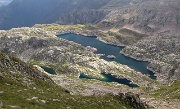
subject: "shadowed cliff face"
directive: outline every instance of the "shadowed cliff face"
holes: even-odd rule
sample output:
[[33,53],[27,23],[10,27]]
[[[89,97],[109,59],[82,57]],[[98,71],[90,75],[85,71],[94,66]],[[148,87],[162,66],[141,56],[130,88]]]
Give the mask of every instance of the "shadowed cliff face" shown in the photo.
[[[74,11],[79,10],[85,10],[85,9],[89,10],[94,9],[96,10],[100,8],[108,2],[108,0],[101,0],[101,3],[100,1],[92,0],[94,1],[82,0],[37,0],[14,0],[12,3],[0,10],[0,15],[1,13],[0,20],[0,28],[3,29],[9,29],[13,27],[26,26],[31,26],[37,23],[52,23],[57,21],[60,16],[63,16]],[[92,22],[95,20],[91,20]]]
[[[38,1],[34,0],[14,0],[12,3],[0,10],[1,15],[2,15],[0,19],[1,24],[0,24],[2,29],[8,29],[13,27],[26,26],[30,26],[36,23],[51,22],[56,18],[58,14],[54,12],[56,8],[57,8],[58,2],[57,0],[42,0]],[[61,2],[59,6],[60,7],[63,9],[64,8],[67,6],[68,2],[66,1],[61,0]],[[49,21],[48,15],[51,16],[53,16],[52,17]],[[49,14],[53,12],[55,13],[53,14],[55,15]],[[61,11],[62,10],[58,11],[61,12]]]

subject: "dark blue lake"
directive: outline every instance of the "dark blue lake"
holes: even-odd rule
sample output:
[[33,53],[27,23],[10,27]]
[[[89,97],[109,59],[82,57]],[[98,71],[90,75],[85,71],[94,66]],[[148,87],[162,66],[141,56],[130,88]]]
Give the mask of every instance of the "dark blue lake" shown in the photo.
[[53,69],[48,67],[42,66],[40,67],[43,69],[45,69],[43,70],[53,75],[57,74],[56,73]]
[[[150,78],[155,79],[156,79],[156,76],[154,76],[154,73],[148,70],[147,67],[149,63],[148,62],[138,61],[129,57],[125,56],[119,52],[125,47],[123,47],[115,46],[107,44],[104,43],[96,39],[96,37],[87,37],[80,35],[68,33],[64,34],[58,35],[58,37],[71,41],[78,43],[84,46],[89,46],[97,48],[97,52],[96,53],[100,54],[104,54],[106,55],[100,58],[107,60],[108,61],[115,61],[121,64],[123,64],[129,66],[131,68],[144,74],[146,74],[150,76]],[[109,55],[113,55],[117,58],[114,59],[110,59],[106,57]]]

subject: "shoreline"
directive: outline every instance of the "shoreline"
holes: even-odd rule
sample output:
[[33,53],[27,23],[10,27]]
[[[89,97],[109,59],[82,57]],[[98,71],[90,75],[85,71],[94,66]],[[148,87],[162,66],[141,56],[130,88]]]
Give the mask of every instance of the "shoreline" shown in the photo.
[[[104,43],[112,46],[123,47],[125,48],[127,46],[123,46],[114,44],[110,44],[111,42],[110,43],[104,40],[99,39],[98,36],[89,35],[80,33],[73,32],[71,31],[72,32],[67,32],[57,33],[56,35],[70,34],[74,34],[83,36],[84,37],[94,37],[98,40]],[[155,80],[157,80],[157,76],[155,72],[153,70],[149,69],[148,68],[148,67],[151,62],[151,61],[147,59],[148,60],[144,60],[140,59],[130,56],[129,55],[124,53],[120,51],[119,52],[119,53],[129,58],[131,58],[137,61],[149,62],[147,63],[149,63],[147,67],[146,68],[147,70],[153,73],[153,75],[151,76],[155,77]],[[152,78],[150,76],[147,77]],[[141,73],[143,74],[142,71]]]

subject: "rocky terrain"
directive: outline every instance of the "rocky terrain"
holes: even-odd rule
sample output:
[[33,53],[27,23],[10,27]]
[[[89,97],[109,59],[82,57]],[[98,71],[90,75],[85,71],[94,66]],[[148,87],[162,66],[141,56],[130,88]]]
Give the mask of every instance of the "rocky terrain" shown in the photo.
[[134,58],[140,60],[144,60],[149,61],[152,63],[147,67],[151,70],[155,72],[159,75],[159,80],[174,80],[179,79],[180,65],[179,56],[180,58],[180,37],[178,36],[160,35],[161,34],[153,36],[152,36],[140,41],[132,46],[129,46],[124,49],[123,49],[122,53],[128,56],[130,56]]
[[22,84],[27,85],[27,86],[31,84],[33,84],[32,78],[42,80],[53,84],[54,82],[49,78],[51,77],[49,77],[43,73],[38,71],[37,69],[30,66],[16,58],[11,56],[9,56],[3,53],[0,53],[0,78],[10,77],[13,78],[11,79],[16,78],[14,79],[19,78],[16,80],[21,81],[22,81]]
[[79,24],[73,25],[68,25],[50,24],[37,24],[32,27],[39,28],[43,29],[47,31],[56,32],[57,35],[63,33],[71,33],[80,34],[86,36],[96,36],[98,40],[102,41],[103,42],[108,44],[120,46],[124,46],[131,45],[135,43],[141,39],[147,37],[148,35],[136,32],[135,31],[124,28],[120,30],[118,31],[120,32],[115,32],[112,30],[103,30],[99,29],[96,25],[83,25]]
[[3,53],[0,53],[0,88],[1,86],[0,93],[0,108],[2,109],[11,108],[20,109],[27,108],[25,109],[40,108],[46,109],[53,108],[62,108],[60,109],[75,108],[83,109],[85,108],[89,109],[93,107],[98,109],[99,108],[110,108],[114,109],[123,108],[125,107],[129,109],[134,108],[143,109],[147,108],[147,105],[142,103],[139,98],[139,96],[131,93],[124,94],[122,93],[116,94],[118,95],[88,96],[84,97],[79,95],[70,95],[68,91],[58,86],[51,80],[49,76],[42,72],[37,69],[37,68],[27,64],[16,58],[11,56],[9,56]]
[[[140,95],[140,99],[147,103],[147,104],[151,106],[160,108],[165,107],[173,108],[178,107],[177,103],[179,99],[175,97],[179,93],[178,86],[179,82],[175,83],[168,82],[170,86],[160,84],[156,81],[152,80],[148,77],[131,69],[126,66],[113,62],[108,62],[99,58],[99,54],[94,54],[94,49],[90,47],[84,47],[78,44],[57,37],[54,35],[58,32],[52,31],[46,31],[40,28],[32,28],[24,27],[22,28],[15,28],[10,30],[4,31],[5,30],[0,31],[0,50],[5,53],[15,56],[28,63],[34,66],[34,69],[37,69],[47,75],[52,79],[54,83],[65,89],[65,91],[73,95],[81,95],[85,96],[98,95],[114,94],[117,95],[120,93],[126,93],[130,91]],[[119,78],[126,78],[134,83],[139,85],[139,88],[132,88],[125,85],[120,84],[116,83],[108,83],[96,80],[79,79],[79,75],[82,73],[89,76],[95,77],[102,78],[101,72],[109,73]],[[173,95],[169,94],[170,99],[166,99],[165,102],[160,96],[156,97],[156,94],[165,93],[165,88],[169,89],[168,94],[171,90],[175,91]],[[56,71],[57,75],[51,75],[44,71],[40,66],[46,66],[52,68]],[[169,106],[166,105],[169,104]]]
[[18,29],[13,29],[6,31],[1,31],[0,36],[1,39],[0,42],[1,47],[0,50],[4,52],[17,57],[26,62],[43,66],[48,66],[54,69],[59,74],[66,74],[73,75],[77,77],[82,73],[91,76],[98,77],[102,77],[100,73],[109,73],[115,75],[120,78],[127,78],[141,86],[143,86],[147,84],[152,81],[149,77],[133,70],[126,66],[118,64],[119,63],[113,62],[108,62],[104,60],[99,58],[99,54],[95,54],[93,53],[94,49],[89,47],[84,47],[80,45],[57,37],[51,32],[45,31],[39,28],[16,28]]
[[[121,65],[114,62],[111,63],[104,60],[99,59],[99,55],[94,54],[92,49],[81,46],[81,45],[58,38],[52,33],[43,30],[38,28],[16,28],[6,31],[1,31],[0,40],[1,47],[1,51],[14,56],[18,57],[22,60],[30,64],[29,67],[23,62],[16,58],[1,53],[1,86],[3,89],[1,94],[2,108],[12,107],[13,108],[21,108],[26,107],[31,108],[34,106],[29,104],[33,102],[35,106],[47,108],[46,102],[53,103],[54,107],[59,107],[58,104],[64,102],[68,99],[61,101],[64,97],[68,98],[77,99],[75,101],[82,99],[89,99],[90,101],[94,99],[92,95],[104,95],[99,99],[105,100],[105,96],[109,99],[114,99],[111,103],[119,99],[119,104],[115,104],[119,107],[124,106],[120,103],[126,103],[123,105],[128,106],[135,108],[137,107],[141,108],[145,108],[143,104],[141,104],[139,98],[131,94],[126,99],[126,95],[122,95],[125,93],[131,91],[137,94],[140,93],[140,89],[133,89],[127,86],[116,83],[109,83],[97,81],[79,79],[80,72],[85,74],[101,78],[100,72],[104,72],[111,73],[114,75],[119,76],[119,78],[127,78],[138,84],[138,85],[143,87],[153,81],[146,76],[131,69],[126,66]],[[44,71],[40,66],[48,66],[53,68],[57,73],[57,75],[51,75]],[[118,97],[121,92],[120,96],[123,96],[123,99],[110,98],[114,96],[110,96],[106,94],[112,94]],[[77,106],[68,101],[68,105],[61,106],[61,108],[66,108],[66,106]],[[12,99],[6,100],[6,96],[15,96],[13,101]],[[61,96],[56,98],[50,99],[55,94],[57,95],[59,92]],[[18,102],[17,103],[15,99],[21,100],[25,99],[25,103]],[[14,87],[11,92],[7,91],[11,86]],[[24,86],[19,85],[19,81],[23,81]],[[92,96],[91,99],[89,97],[81,98],[81,95],[86,96]],[[14,91],[20,92],[24,94],[18,95]],[[60,85],[66,92],[58,91],[61,90]],[[43,82],[46,81],[50,83],[50,85]],[[55,89],[54,93],[52,93],[51,89]],[[75,96],[64,94],[65,92]],[[32,79],[38,78],[37,82]],[[85,107],[86,103],[81,106],[81,107]],[[139,78],[138,80],[134,77],[136,76]],[[57,102],[55,106],[53,102]],[[6,77],[9,78],[7,82]],[[116,108],[115,106],[110,108]],[[55,84],[59,85],[58,87]],[[49,96],[50,98],[45,97]],[[32,94],[32,90],[34,93]],[[32,95],[30,96],[28,94]]]
[[[148,69],[154,71],[158,76],[158,81],[166,82],[170,80],[174,80],[179,78],[179,42],[180,44],[179,37],[180,36],[179,29],[179,17],[180,19],[179,11],[180,7],[176,4],[180,4],[178,0],[169,1],[169,0],[156,1],[150,0],[152,1],[146,1],[134,4],[130,7],[129,6],[125,7],[113,8],[100,22],[95,25],[87,25],[76,28],[77,29],[72,28],[58,29],[60,27],[56,26],[56,31],[60,32],[67,31],[74,33],[81,34],[87,36],[97,36],[97,40],[98,39],[106,43],[121,46],[127,46],[121,53],[127,56],[129,56],[138,60],[142,60],[151,62]],[[39,27],[49,31],[53,31],[52,28],[55,28],[51,25],[35,25],[35,27]],[[106,6],[102,8],[107,8]]]
[[[169,33],[174,34],[179,34],[179,32],[178,30],[180,22],[179,21],[180,16],[179,11],[180,8],[178,4],[180,4],[180,2],[177,0],[164,0],[158,1],[160,0],[153,1],[155,0],[149,0],[136,5],[130,6],[132,7],[121,8],[116,10],[114,9],[101,21],[99,26],[105,27],[108,28],[113,27],[116,29],[126,28],[134,31],[147,34],[158,33],[166,31],[169,31]],[[109,25],[106,24],[110,23],[109,24]]]
[[[101,0],[101,2],[94,0],[89,1],[85,0],[34,0],[15,0],[7,6],[0,8],[0,29],[11,29],[9,30],[0,30],[0,51],[5,53],[11,55],[9,59],[3,60],[0,65],[3,69],[0,77],[4,77],[6,74],[9,66],[17,64],[13,62],[9,62],[11,58],[17,60],[11,56],[17,57],[26,63],[30,64],[32,68],[30,66],[22,65],[23,62],[14,67],[10,67],[13,71],[8,71],[11,76],[16,77],[16,73],[12,72],[14,71],[21,72],[21,64],[23,69],[27,69],[33,72],[32,75],[25,70],[23,76],[28,75],[26,76],[42,80],[52,81],[65,89],[66,92],[75,95],[81,95],[85,96],[102,94],[105,95],[109,93],[118,95],[125,100],[130,100],[122,96],[119,92],[125,93],[130,91],[140,95],[140,99],[146,102],[151,106],[164,109],[167,108],[180,108],[178,104],[179,100],[180,56],[180,12],[180,1],[178,0]],[[96,36],[99,40],[109,44],[126,47],[120,53],[138,60],[148,61],[152,64],[148,65],[148,69],[154,72],[157,77],[157,81],[151,79],[147,76],[133,70],[126,66],[113,62],[108,62],[100,58],[101,54],[95,54],[96,48],[84,47],[78,44],[57,37],[56,34],[67,33],[67,32],[84,35],[85,36]],[[139,88],[131,88],[125,85],[121,85],[116,83],[107,83],[96,80],[79,79],[80,74],[85,74],[85,75],[97,78],[102,78],[101,73],[111,74],[118,78],[126,78],[139,86]],[[53,69],[58,75],[51,75],[44,71],[40,66],[45,66]],[[36,73],[36,69],[46,74],[47,75]],[[33,27],[11,28],[14,27],[18,27],[20,26],[33,26]],[[30,79],[24,78],[26,79],[21,81],[30,81]],[[43,23],[57,23],[55,24],[41,24]],[[4,65],[7,65],[4,70]],[[3,54],[2,56],[8,57]],[[0,100],[0,106],[2,104]],[[134,108],[138,108],[136,105]]]
[[[180,24],[179,20],[180,16],[179,11],[180,8],[178,4],[180,4],[179,0],[175,0],[169,1],[171,0],[153,1],[151,1],[153,0],[138,4],[138,7],[134,6],[134,7],[112,11],[106,16],[104,20],[99,23],[100,28],[107,27],[107,28],[102,29],[105,30],[109,29],[113,27],[113,31],[119,32],[119,28],[121,32],[122,33],[121,28],[125,28],[135,32],[135,33],[139,33],[147,35],[146,37],[139,37],[137,41],[134,43],[128,44],[129,46],[125,47],[121,53],[122,53],[127,56],[129,56],[138,60],[143,60],[151,62],[151,63],[148,67],[148,69],[152,70],[154,72],[158,75],[158,79],[164,83],[168,81],[179,79],[180,66],[179,57],[179,47],[180,41],[179,24]],[[125,33],[131,33],[129,31]],[[126,34],[124,35],[121,36],[126,36]],[[126,42],[130,42],[129,40]],[[136,35],[131,35],[134,36]],[[162,80],[167,80],[165,81]]]
[[[126,34],[128,31],[128,35],[139,37],[138,39],[139,41],[130,46],[130,45],[125,47],[121,52],[122,53],[127,56],[129,56],[138,60],[148,61],[152,63],[148,66],[148,69],[153,71],[158,77],[158,81],[162,81],[162,83],[166,83],[170,80],[175,80],[179,78],[179,45],[180,41],[179,40],[179,36],[175,35],[173,36],[172,34],[160,33],[156,35],[150,36],[144,34],[140,34],[136,32],[128,30],[128,29],[121,30],[121,34],[122,33]],[[106,43],[117,45],[122,45],[116,40],[109,40],[111,41],[106,40],[106,37],[115,37],[116,33],[111,36],[108,36],[108,34],[102,31],[95,30],[94,28],[90,29],[91,26],[85,25],[68,25],[49,24],[47,25],[35,25],[34,27],[43,29],[43,30],[56,32],[56,34],[65,32],[69,32],[73,33],[80,34],[87,36],[97,36],[97,40],[98,39]],[[128,43],[131,40],[127,40]]]

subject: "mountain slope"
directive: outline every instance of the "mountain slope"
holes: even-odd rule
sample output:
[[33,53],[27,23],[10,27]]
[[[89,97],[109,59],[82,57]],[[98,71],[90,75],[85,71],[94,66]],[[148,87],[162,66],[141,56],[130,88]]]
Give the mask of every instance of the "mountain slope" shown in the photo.
[[56,22],[59,17],[76,10],[86,10],[97,9],[99,8],[108,2],[108,0],[104,0],[100,2],[95,0],[94,1],[80,0],[38,0],[14,0],[12,3],[0,10],[0,15],[1,13],[0,20],[0,28],[3,29],[8,29],[13,27],[26,26],[31,26],[37,23],[49,23]]
[[156,32],[161,32],[169,30],[174,31],[171,33],[179,33],[178,29],[180,24],[180,16],[179,12],[180,8],[179,6],[180,2],[179,0],[100,0],[102,1],[94,0],[89,1],[87,0],[38,0],[40,1],[34,0],[15,0],[7,6],[0,9],[0,29],[9,29],[13,27],[27,26],[31,26],[35,24],[44,23],[49,23],[72,24],[94,24],[98,23],[100,29],[106,28],[109,22],[108,28],[115,28],[117,29],[126,28],[140,32],[144,33],[149,34]]
[[102,20],[111,10],[116,8],[119,7],[123,7],[132,4],[132,2],[136,4],[143,1],[141,0],[136,0],[138,2],[133,2],[134,0],[90,0],[92,1],[86,0],[37,0],[15,0],[7,6],[0,9],[0,29],[9,29],[13,27],[27,26],[31,26],[38,23],[53,23],[57,22],[63,24],[70,24],[83,23],[83,24],[87,23],[91,23],[93,24],[98,22]]
[[[69,92],[54,84],[51,79],[36,69],[30,66],[16,58],[5,54],[0,52],[0,88],[1,86],[0,93],[0,108],[25,108],[29,109],[36,108],[41,108],[45,109],[52,108],[57,108],[66,109],[67,107],[76,108],[81,108],[92,109],[92,105],[94,109],[104,108],[107,109],[117,109],[126,107],[128,109],[143,109],[148,107],[140,102],[138,96],[131,93],[124,94],[120,93],[120,94],[115,96],[111,95],[85,96],[87,97],[79,96],[74,96],[69,94]],[[144,101],[158,109],[171,108],[175,109],[179,108],[179,87],[180,81],[175,81],[167,86],[165,85],[160,86],[155,90],[146,93],[141,97]],[[34,76],[32,71],[37,72]],[[42,76],[44,78],[38,78]],[[148,91],[148,87],[146,90]]]
[[11,56],[9,56],[5,54],[0,52],[0,77],[3,78],[7,76],[8,78],[8,76],[12,76],[13,79],[13,77],[16,78],[16,77],[20,80],[18,81],[23,81],[23,83],[27,84],[25,85],[31,84],[31,80],[32,78],[36,79],[34,78],[41,80],[46,81],[50,83],[54,83],[53,82],[50,78],[51,77],[49,77],[43,73],[38,71],[37,69],[30,66],[16,58]]
[[[121,94],[116,96],[112,95],[98,96],[89,96],[85,97],[81,96],[73,96],[71,95],[60,87],[54,84],[50,78],[48,76],[34,68],[30,66],[16,58],[11,56],[9,56],[3,53],[0,53],[0,104],[0,108],[13,108],[24,109],[22,108],[30,109],[34,108],[38,109],[43,108],[43,109],[56,108],[67,109],[67,108],[92,109],[92,105],[94,109],[104,108],[107,109],[111,108],[112,109],[124,108],[125,107],[128,109],[137,108],[141,109],[145,109],[145,105],[140,102],[138,96],[133,94],[127,94],[125,95]],[[122,95],[125,98],[121,98]]]
[[180,1],[178,0],[158,0],[156,1],[152,0],[148,0],[150,1],[145,1],[141,3],[130,6],[129,6],[122,8],[120,7],[116,9],[114,9],[108,14],[106,16],[98,25],[99,28],[105,30],[113,29],[116,32],[121,29],[124,28],[132,30],[138,32],[151,35],[155,33],[161,33],[166,31],[167,32],[170,34],[177,35],[175,34],[180,34],[179,30],[180,24],[180,12],[179,14],[180,8]]

